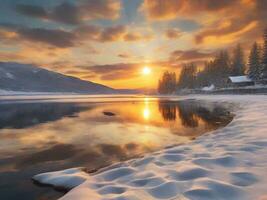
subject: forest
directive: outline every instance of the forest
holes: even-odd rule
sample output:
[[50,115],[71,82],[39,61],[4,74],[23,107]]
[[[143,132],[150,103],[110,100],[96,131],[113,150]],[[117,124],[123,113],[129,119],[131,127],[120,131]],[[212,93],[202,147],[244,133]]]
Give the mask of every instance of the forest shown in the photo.
[[237,44],[233,50],[231,56],[227,50],[221,50],[217,52],[214,58],[204,63],[204,66],[201,70],[194,62],[190,63],[183,64],[181,71],[178,77],[177,77],[175,72],[165,71],[160,79],[158,83],[158,93],[163,94],[170,94],[174,93],[179,90],[186,89],[201,89],[201,88],[213,85],[217,88],[222,88],[229,87],[229,80],[228,82],[230,76],[242,76],[246,75],[253,81],[257,84],[267,84],[267,74],[267,28],[266,28],[263,35],[263,44],[261,45],[256,42],[252,45],[248,57],[245,56],[244,51],[241,44]]

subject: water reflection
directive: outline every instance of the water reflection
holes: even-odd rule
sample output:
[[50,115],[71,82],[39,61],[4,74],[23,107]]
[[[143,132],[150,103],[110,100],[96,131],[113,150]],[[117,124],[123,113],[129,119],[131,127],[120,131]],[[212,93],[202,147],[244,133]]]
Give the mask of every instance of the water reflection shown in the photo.
[[178,113],[179,117],[179,120],[181,120],[182,125],[186,127],[193,128],[200,126],[201,121],[205,123],[205,127],[208,129],[217,128],[223,126],[227,124],[232,120],[230,112],[224,107],[220,105],[216,104],[209,104],[203,105],[203,102],[195,101],[190,101],[189,100],[185,101],[172,102],[166,101],[159,101],[159,111],[161,112],[162,116],[165,121],[175,121]]
[[177,108],[176,103],[174,103],[166,101],[159,101],[159,110],[161,113],[164,120],[168,121],[172,121],[176,120],[176,114]]
[[148,152],[154,151],[173,144],[186,143],[197,136],[225,125],[232,120],[232,116],[226,108],[220,105],[193,101],[151,101],[145,98],[142,102],[128,101],[121,103],[88,103],[84,102],[52,103],[42,103],[0,104],[0,199],[56,199],[60,195],[49,189],[36,187],[31,183],[30,178],[35,174],[47,171],[52,171],[70,167],[85,166],[91,171],[108,165],[112,163],[136,157]]
[[32,126],[36,124],[44,123],[58,120],[65,116],[72,117],[76,117],[76,114],[82,111],[89,109],[91,107],[83,107],[78,104],[55,103],[43,104],[39,104],[33,103],[35,104],[2,104],[0,107],[0,129],[7,128],[12,128],[19,129],[28,127]]

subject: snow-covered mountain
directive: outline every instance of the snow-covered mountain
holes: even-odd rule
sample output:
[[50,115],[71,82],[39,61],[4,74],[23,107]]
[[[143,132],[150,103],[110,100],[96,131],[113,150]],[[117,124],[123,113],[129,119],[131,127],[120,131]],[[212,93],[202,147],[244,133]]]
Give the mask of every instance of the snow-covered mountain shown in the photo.
[[70,92],[77,93],[100,94],[106,94],[117,93],[117,91],[109,87],[99,84],[88,81],[85,81],[75,77],[69,76],[54,72],[28,64],[23,64],[11,62],[0,62],[0,90],[12,91],[35,92]]

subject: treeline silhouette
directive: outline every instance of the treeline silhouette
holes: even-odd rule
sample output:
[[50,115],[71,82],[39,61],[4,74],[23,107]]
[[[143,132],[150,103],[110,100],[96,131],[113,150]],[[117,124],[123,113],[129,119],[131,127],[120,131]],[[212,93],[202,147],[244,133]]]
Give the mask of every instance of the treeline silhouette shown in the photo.
[[267,28],[266,28],[263,35],[263,45],[259,45],[256,41],[252,46],[248,58],[245,58],[244,51],[240,44],[236,45],[231,56],[229,54],[227,50],[222,50],[218,52],[212,60],[205,62],[203,70],[197,70],[199,69],[197,65],[193,63],[185,64],[183,66],[180,73],[179,78],[176,77],[176,73],[168,71],[164,72],[158,83],[158,92],[161,94],[170,94],[180,89],[194,89],[201,88],[207,86],[213,85],[218,88],[227,87],[229,84],[229,76],[239,76],[246,75],[252,80],[256,83],[267,84]]

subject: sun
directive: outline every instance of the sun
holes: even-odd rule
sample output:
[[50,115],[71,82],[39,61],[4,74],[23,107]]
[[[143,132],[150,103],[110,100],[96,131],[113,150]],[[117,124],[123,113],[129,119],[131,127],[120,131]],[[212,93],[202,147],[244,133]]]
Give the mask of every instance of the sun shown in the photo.
[[151,68],[147,66],[145,66],[142,71],[143,74],[145,75],[149,75],[151,72]]

